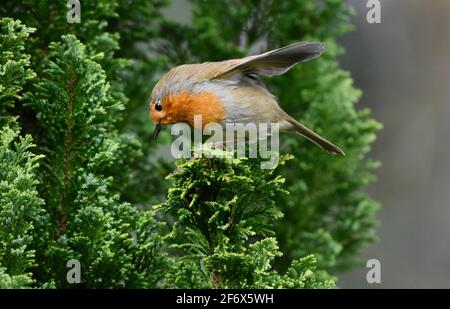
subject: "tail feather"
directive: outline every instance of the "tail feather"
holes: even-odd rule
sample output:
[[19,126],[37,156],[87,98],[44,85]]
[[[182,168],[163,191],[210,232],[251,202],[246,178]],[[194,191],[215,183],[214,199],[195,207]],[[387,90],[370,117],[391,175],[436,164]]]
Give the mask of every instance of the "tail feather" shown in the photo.
[[330,142],[302,124],[298,122],[294,119],[290,117],[286,120],[293,125],[295,131],[313,142],[318,145],[323,149],[328,152],[334,155],[341,155],[345,156],[345,155],[344,151],[337,146]]

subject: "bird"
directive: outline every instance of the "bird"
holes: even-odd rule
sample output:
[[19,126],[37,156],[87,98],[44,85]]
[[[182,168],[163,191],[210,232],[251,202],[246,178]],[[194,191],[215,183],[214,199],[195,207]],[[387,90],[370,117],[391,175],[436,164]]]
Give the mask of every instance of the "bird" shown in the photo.
[[183,122],[194,128],[194,115],[202,115],[202,127],[212,122],[218,123],[224,126],[228,123],[279,123],[279,131],[294,131],[310,140],[332,155],[345,155],[343,150],[301,123],[296,120],[281,108],[276,97],[270,93],[260,78],[282,75],[288,71],[298,63],[305,62],[319,57],[325,50],[325,44],[320,42],[299,42],[260,54],[237,59],[233,59],[216,62],[208,62],[192,64],[183,64],[173,68],[164,75],[155,85],[148,100],[151,117],[155,125],[152,139],[156,140],[162,126]]

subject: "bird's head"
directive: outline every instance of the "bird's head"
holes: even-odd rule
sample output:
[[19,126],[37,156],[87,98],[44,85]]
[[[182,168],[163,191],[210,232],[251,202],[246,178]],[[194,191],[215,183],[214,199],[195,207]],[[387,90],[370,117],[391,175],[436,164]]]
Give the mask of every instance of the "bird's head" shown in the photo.
[[162,100],[158,98],[152,102],[151,100],[150,105],[150,111],[151,117],[155,125],[155,127],[153,135],[153,139],[156,140],[162,126],[163,125],[167,123],[167,115],[166,111],[163,111],[163,106]]
[[153,137],[155,141],[163,125],[167,125],[185,121],[184,120],[181,111],[185,109],[182,107],[188,102],[182,102],[180,97],[173,94],[174,91],[179,89],[174,89],[173,84],[166,74],[156,85],[153,90],[149,100],[150,117],[155,125]]
[[[171,80],[167,81],[162,79],[153,90],[149,100],[150,115],[155,125],[153,136],[155,141],[163,125],[167,125],[184,122],[188,124],[192,127],[203,127],[207,124],[213,122],[217,122],[221,120],[224,114],[224,108],[218,96],[212,91],[205,90],[197,91],[188,85],[181,87],[179,82],[175,85]],[[194,122],[194,118],[197,114],[202,116],[202,123],[198,123]]]

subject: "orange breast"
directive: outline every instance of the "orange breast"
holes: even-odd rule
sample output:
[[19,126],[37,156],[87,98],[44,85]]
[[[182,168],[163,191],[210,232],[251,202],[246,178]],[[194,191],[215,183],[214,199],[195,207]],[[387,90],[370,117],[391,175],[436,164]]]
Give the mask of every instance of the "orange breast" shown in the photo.
[[194,115],[202,115],[202,127],[211,122],[219,122],[224,117],[224,108],[219,98],[213,92],[205,91],[207,92],[195,93],[182,92],[176,94],[168,95],[165,99],[163,104],[166,114],[165,121],[163,122],[170,123],[185,122],[194,127]]

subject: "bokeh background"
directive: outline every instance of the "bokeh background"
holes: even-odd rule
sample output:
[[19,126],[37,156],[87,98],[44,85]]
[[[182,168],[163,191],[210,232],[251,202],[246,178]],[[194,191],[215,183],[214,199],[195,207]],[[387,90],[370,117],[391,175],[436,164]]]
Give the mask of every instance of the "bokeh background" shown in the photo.
[[[356,29],[340,39],[347,52],[341,58],[341,66],[352,73],[356,86],[365,92],[358,107],[371,107],[374,117],[384,125],[373,148],[372,157],[382,162],[382,167],[375,171],[379,181],[369,187],[370,194],[382,203],[383,207],[379,214],[380,226],[378,233],[379,241],[362,252],[363,257],[368,259],[375,258],[381,261],[381,284],[367,284],[366,279],[367,268],[361,267],[340,276],[339,287],[344,288],[450,288],[450,39],[450,0],[381,0],[381,24],[369,24],[366,20],[367,9],[365,0],[347,0],[356,9],[352,21]],[[189,10],[187,0],[177,0],[165,13],[179,21],[189,23]]]
[[381,24],[368,24],[365,19],[367,12],[366,1],[350,0],[356,14],[352,19],[356,29],[342,38],[341,43],[346,47],[346,53],[341,60],[343,68],[351,71],[356,85],[365,92],[359,105],[371,108],[376,119],[384,124],[384,128],[379,134],[371,155],[382,162],[382,167],[377,170],[378,181],[370,187],[370,193],[384,205],[378,216],[381,223],[378,234],[379,241],[365,250],[364,257],[380,259],[382,274],[380,285],[370,285],[365,282],[366,268],[357,269],[340,279],[340,287],[431,288],[450,288],[450,40],[450,0],[381,0]]

